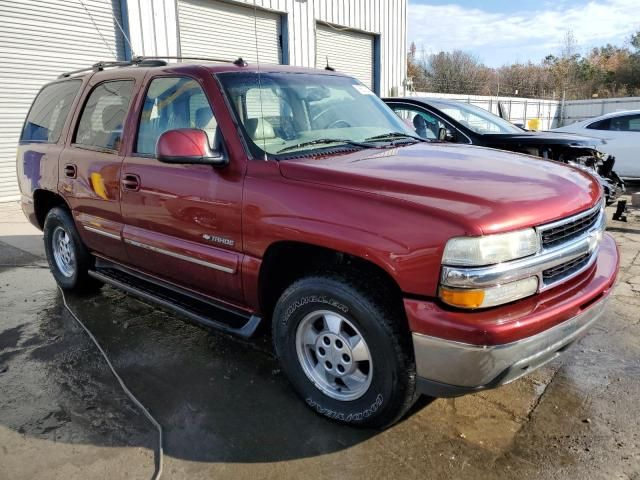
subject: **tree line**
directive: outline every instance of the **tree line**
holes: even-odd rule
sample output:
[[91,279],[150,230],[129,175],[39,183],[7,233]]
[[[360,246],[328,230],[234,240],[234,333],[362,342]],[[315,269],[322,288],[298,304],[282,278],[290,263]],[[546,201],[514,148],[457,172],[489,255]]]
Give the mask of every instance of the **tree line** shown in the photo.
[[461,50],[428,54],[424,50],[418,51],[415,44],[411,44],[408,54],[408,77],[413,81],[412,89],[416,91],[463,94],[516,96],[570,100],[577,99],[640,96],[640,30],[632,35],[624,46],[607,45],[594,48],[586,55],[579,54],[574,35],[570,30],[566,35],[560,55],[547,55],[540,63],[519,63],[493,68],[484,65],[476,56]]

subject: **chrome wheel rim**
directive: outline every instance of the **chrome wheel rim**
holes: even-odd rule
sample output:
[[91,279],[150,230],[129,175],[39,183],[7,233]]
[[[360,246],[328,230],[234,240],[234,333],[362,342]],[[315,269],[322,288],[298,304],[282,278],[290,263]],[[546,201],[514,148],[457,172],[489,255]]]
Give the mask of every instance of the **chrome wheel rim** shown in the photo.
[[71,277],[75,273],[76,263],[75,255],[71,239],[67,232],[61,227],[56,227],[52,236],[52,250],[55,263],[59,271],[66,277]]
[[296,334],[296,347],[298,360],[308,378],[324,393],[334,399],[344,401],[356,400],[364,395],[371,384],[373,372],[373,365],[369,349],[362,335],[352,322],[336,312],[323,310],[313,312],[305,316],[298,326]]

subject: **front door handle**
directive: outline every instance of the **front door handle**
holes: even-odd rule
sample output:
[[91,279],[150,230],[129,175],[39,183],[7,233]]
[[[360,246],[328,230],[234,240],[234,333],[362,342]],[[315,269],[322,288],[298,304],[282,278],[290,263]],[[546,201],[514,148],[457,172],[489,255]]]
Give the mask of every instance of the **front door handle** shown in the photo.
[[67,178],[71,178],[73,179],[77,177],[77,169],[76,165],[72,164],[66,164],[64,168],[64,174]]
[[134,174],[124,174],[124,175],[121,181],[123,189],[130,191],[138,191],[140,187],[140,179],[138,175]]

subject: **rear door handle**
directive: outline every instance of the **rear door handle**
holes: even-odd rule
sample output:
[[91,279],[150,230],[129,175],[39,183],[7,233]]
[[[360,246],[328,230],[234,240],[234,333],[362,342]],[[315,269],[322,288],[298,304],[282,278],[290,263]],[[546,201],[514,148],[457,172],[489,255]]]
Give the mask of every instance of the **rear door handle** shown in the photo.
[[138,191],[140,187],[140,179],[138,175],[134,174],[124,174],[124,175],[121,181],[123,189],[130,191]]
[[77,169],[76,165],[72,164],[66,164],[64,168],[64,173],[67,178],[71,178],[73,179],[77,177]]

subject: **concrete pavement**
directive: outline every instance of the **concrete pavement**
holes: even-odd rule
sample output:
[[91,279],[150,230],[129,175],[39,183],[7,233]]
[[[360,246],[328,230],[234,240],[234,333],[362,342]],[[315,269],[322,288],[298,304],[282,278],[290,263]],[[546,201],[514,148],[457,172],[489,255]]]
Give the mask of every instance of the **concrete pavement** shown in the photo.
[[[622,252],[622,272],[606,315],[596,327],[560,359],[529,376],[499,389],[459,398],[423,400],[403,422],[384,432],[347,428],[328,422],[307,409],[292,391],[271,354],[268,337],[243,341],[204,329],[107,286],[97,295],[68,298],[70,305],[94,333],[127,383],[165,428],[165,478],[323,478],[565,478],[640,479],[640,438],[638,432],[640,379],[640,222],[633,217],[630,223],[608,222]],[[24,222],[17,204],[0,204],[0,478],[25,479],[148,478],[153,471],[154,429],[123,394],[94,347],[62,306],[60,295],[43,259],[41,233]]]

